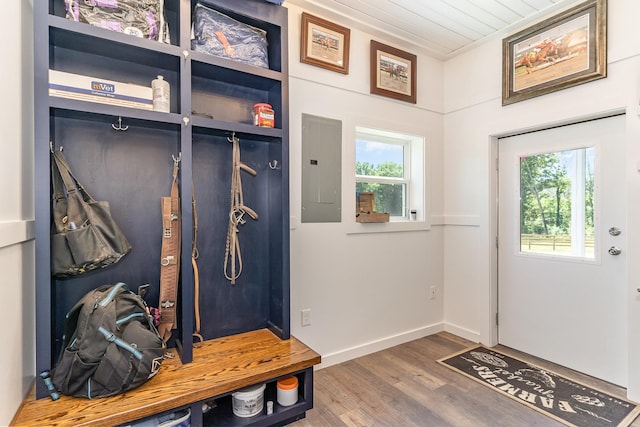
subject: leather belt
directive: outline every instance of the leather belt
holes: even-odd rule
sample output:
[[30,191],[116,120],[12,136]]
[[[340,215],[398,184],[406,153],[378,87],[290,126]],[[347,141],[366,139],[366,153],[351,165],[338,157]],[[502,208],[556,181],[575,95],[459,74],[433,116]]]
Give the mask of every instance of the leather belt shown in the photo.
[[173,174],[173,180],[170,197],[161,197],[163,230],[162,239],[160,281],[160,302],[159,306],[160,318],[158,332],[166,343],[171,337],[172,330],[177,328],[176,314],[180,265],[181,241],[181,221],[178,176],[180,157],[176,158],[172,156],[174,161]]

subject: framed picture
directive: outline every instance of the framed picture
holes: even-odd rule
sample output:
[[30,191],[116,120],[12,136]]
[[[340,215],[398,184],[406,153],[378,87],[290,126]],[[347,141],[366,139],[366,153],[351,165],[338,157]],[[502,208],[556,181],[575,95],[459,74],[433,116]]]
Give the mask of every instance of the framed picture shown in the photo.
[[607,0],[589,0],[538,24],[517,33],[503,40],[503,88],[502,105],[506,105],[553,92],[605,77],[607,72],[606,17]]
[[370,59],[371,63],[370,68],[370,93],[376,94],[416,104],[417,59],[416,55],[408,53],[393,47],[371,40],[370,55]]
[[301,62],[313,65],[348,75],[349,65],[350,29],[341,26],[303,12],[302,17],[301,40],[300,47],[301,45],[300,58]]

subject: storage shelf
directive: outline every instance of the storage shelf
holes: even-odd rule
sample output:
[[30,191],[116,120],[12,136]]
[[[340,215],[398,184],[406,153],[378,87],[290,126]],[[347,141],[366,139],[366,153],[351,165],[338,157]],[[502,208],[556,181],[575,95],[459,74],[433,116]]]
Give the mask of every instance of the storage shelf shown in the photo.
[[[281,340],[268,330],[264,329],[209,341],[194,347],[194,362],[182,365],[177,358],[165,360],[156,376],[148,382],[135,389],[120,395],[93,400],[61,396],[59,400],[44,399],[36,400],[31,392],[12,421],[16,425],[37,425],[58,426],[81,425],[85,426],[118,425],[190,405],[201,406],[199,402],[205,402],[228,395],[236,390],[282,377],[294,374],[304,379],[305,384],[311,385],[314,365],[320,363],[320,356],[295,338]],[[261,417],[261,425],[274,424],[311,408],[312,394],[303,394],[304,400],[290,407],[279,407],[274,403],[274,415]],[[192,425],[203,425],[193,418]],[[192,417],[197,417],[196,411],[192,410]]]
[[246,137],[255,138],[262,138],[266,141],[275,142],[280,142],[283,135],[283,130],[274,128],[262,127],[246,124],[221,121],[211,119],[206,117],[192,116],[193,133],[224,136],[229,136],[232,132],[236,132],[237,136],[242,139]]
[[[101,49],[101,47],[108,47],[113,45],[117,45],[124,49],[125,46],[133,47],[152,52],[177,56],[182,56],[182,49],[178,46],[157,41],[137,37],[102,28],[97,27],[84,23],[77,22],[61,17],[49,15],[48,18],[49,27],[55,37],[51,40],[57,45],[69,40],[80,50],[84,49],[108,51],[111,49]],[[103,44],[97,46],[93,44],[98,40]],[[75,37],[76,39],[63,38],[66,34],[66,37]]]
[[281,72],[269,69],[262,68],[223,58],[218,57],[205,53],[191,50],[190,53],[191,60],[194,62],[194,66],[198,67],[197,63],[204,64],[199,66],[206,71],[193,72],[207,77],[208,73],[205,66],[215,67],[228,70],[234,75],[238,75],[249,76],[277,81],[281,81],[283,77]]
[[[295,417],[302,412],[312,409],[312,402],[307,401],[301,396],[296,404],[286,407],[279,405],[276,398],[276,390],[272,387],[265,390],[263,411],[251,417],[239,417],[233,414],[232,401],[232,396],[227,396],[220,399],[216,399],[216,406],[208,413],[204,415],[204,425],[213,426],[225,426],[229,427],[252,426],[261,426],[269,424],[276,424]],[[267,401],[273,401],[273,413],[267,416],[266,409]]]
[[[276,406],[274,415],[260,417],[258,424],[275,424],[302,416],[312,405],[312,367],[320,358],[290,336],[289,157],[288,51],[288,13],[284,7],[259,0],[199,0],[242,23],[266,30],[269,68],[257,67],[191,49],[191,15],[198,0],[164,1],[171,43],[145,39],[67,19],[64,0],[47,0],[34,5],[35,168],[40,172],[35,179],[36,289],[36,372],[53,369],[61,348],[65,314],[87,292],[100,285],[122,281],[132,289],[149,282],[150,286],[146,299],[150,306],[158,305],[162,220],[159,200],[171,192],[173,156],[182,153],[179,176],[182,218],[182,244],[177,327],[169,343],[181,357],[164,362],[161,373],[138,389],[94,403],[63,396],[59,402],[49,402],[43,381],[36,381],[35,401],[29,400],[30,415],[48,424],[119,424],[186,407],[191,410],[193,426],[203,424],[202,403],[256,383],[273,381],[286,374],[296,374],[304,387],[298,403],[286,409]],[[51,211],[50,142],[65,149],[70,166],[95,198],[109,202],[113,216],[131,244],[133,250],[116,265],[89,274],[61,280],[51,276]],[[171,85],[170,113],[48,95],[50,70],[147,87],[160,74]],[[244,202],[258,212],[260,218],[241,227],[239,234],[243,258],[243,273],[233,287],[225,277],[223,268],[232,170],[232,146],[227,140],[233,133],[240,139],[242,161],[257,171],[256,176],[243,178]],[[191,262],[193,224],[191,197],[192,189],[198,204],[198,221],[199,291],[202,343],[193,344],[195,280]],[[272,128],[254,126],[253,106],[259,102],[273,105],[276,125]],[[287,351],[305,352],[302,362]],[[111,128],[119,122],[129,130],[121,132]],[[248,354],[251,360],[238,360],[239,353]]]
[[[55,116],[72,117],[84,118],[97,121],[112,122],[114,117],[120,117],[135,120],[137,124],[147,127],[162,128],[175,128],[183,123],[183,117],[177,114],[122,107],[69,99],[58,97],[49,97],[49,104],[52,110],[51,114]],[[127,125],[126,121],[123,126]]]

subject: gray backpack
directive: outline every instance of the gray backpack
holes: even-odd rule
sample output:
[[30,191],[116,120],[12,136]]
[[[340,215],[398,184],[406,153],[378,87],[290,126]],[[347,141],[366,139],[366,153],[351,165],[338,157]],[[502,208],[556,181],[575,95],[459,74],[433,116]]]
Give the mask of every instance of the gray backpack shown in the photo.
[[62,350],[58,361],[51,374],[51,379],[56,389],[63,394],[79,397],[94,398],[114,395],[139,386],[155,375],[158,371],[165,354],[165,343],[160,337],[148,312],[146,304],[142,298],[127,289],[123,282],[116,285],[104,285],[86,294],[66,315]]

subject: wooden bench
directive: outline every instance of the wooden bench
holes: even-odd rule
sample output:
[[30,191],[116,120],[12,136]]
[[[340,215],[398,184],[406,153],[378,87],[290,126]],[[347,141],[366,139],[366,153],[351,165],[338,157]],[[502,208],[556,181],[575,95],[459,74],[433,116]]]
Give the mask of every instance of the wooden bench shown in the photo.
[[[203,403],[213,400],[230,401],[230,393],[255,384],[268,383],[271,400],[275,400],[275,381],[281,377],[294,374],[299,376],[301,400],[292,407],[276,407],[272,416],[258,415],[254,417],[265,417],[261,424],[274,424],[286,420],[304,417],[305,411],[313,406],[313,366],[320,363],[321,359],[319,355],[294,337],[283,341],[267,329],[254,331],[208,341],[194,346],[192,363],[182,364],[177,356],[164,361],[158,374],[142,386],[120,395],[94,400],[62,396],[56,401],[47,398],[36,400],[34,386],[12,420],[12,426],[115,426],[177,409],[190,407],[199,409]],[[233,421],[234,416],[229,407],[221,404],[210,412],[219,411],[214,417]],[[202,410],[192,410],[191,426],[203,425]]]

